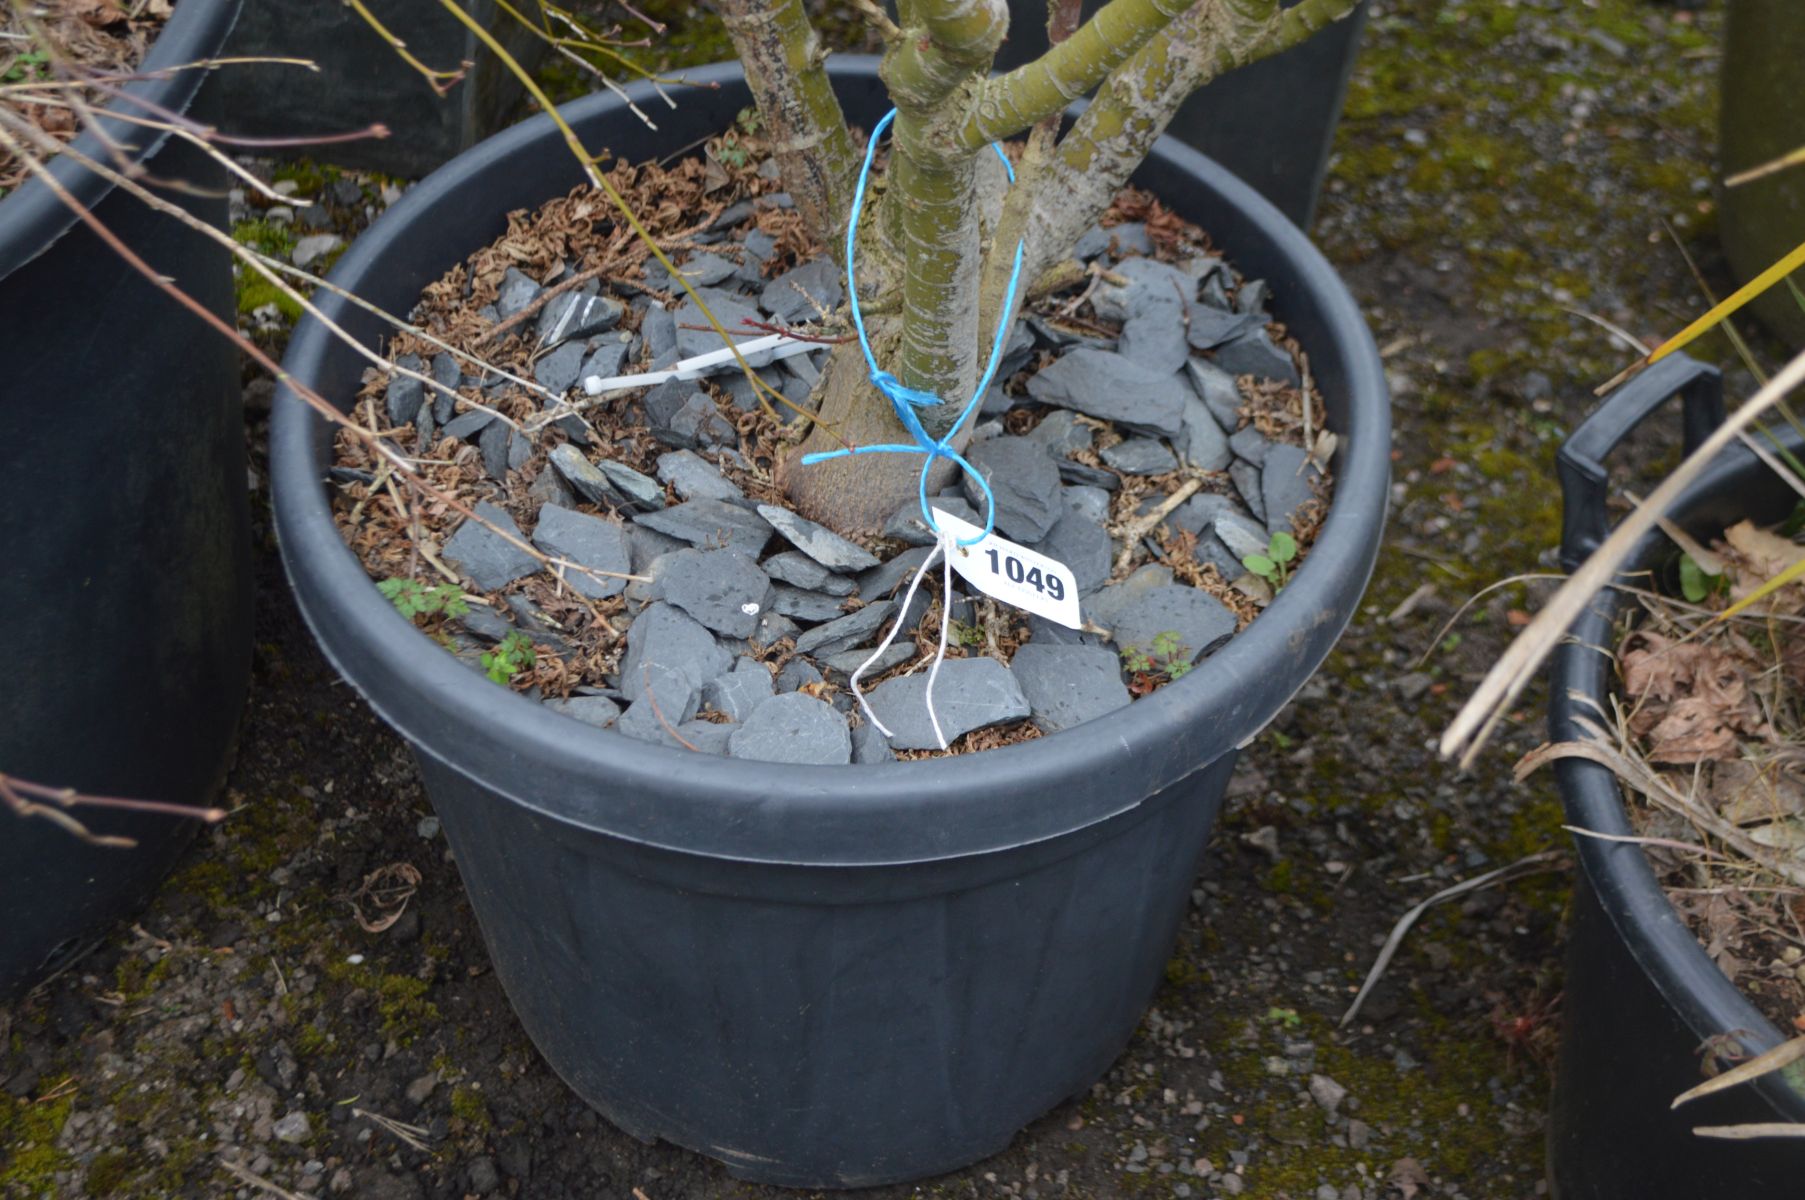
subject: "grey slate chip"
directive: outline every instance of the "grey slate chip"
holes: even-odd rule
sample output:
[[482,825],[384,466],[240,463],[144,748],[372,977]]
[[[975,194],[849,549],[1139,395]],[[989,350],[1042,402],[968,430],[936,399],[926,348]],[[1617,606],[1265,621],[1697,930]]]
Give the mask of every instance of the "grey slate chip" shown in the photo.
[[1092,306],[1096,314],[1105,320],[1126,321],[1162,305],[1188,305],[1197,296],[1198,280],[1175,266],[1147,257],[1124,258],[1111,272],[1127,281],[1122,286],[1104,281],[1092,293]]
[[[973,730],[1027,717],[1031,710],[1011,671],[1001,663],[986,657],[947,660],[941,667],[934,688],[934,711],[948,743]],[[891,732],[890,743],[894,749],[938,749],[925,699],[928,671],[921,671],[879,684],[867,697],[873,711]]]
[[[711,326],[694,299],[686,295],[674,313],[676,343],[679,358],[688,358],[722,349],[726,343]],[[766,335],[742,324],[743,319],[762,320],[762,316],[754,306],[735,294],[714,288],[697,289],[720,325],[736,342]],[[701,325],[701,329],[686,329],[684,325]]]
[[[547,554],[602,571],[625,573],[631,571],[631,555],[625,526],[548,503],[540,508],[532,542]],[[565,570],[565,581],[580,594],[593,599],[600,599],[619,594],[626,586],[627,580],[606,576],[596,577],[572,570]]]
[[1117,351],[1149,371],[1171,374],[1182,369],[1189,355],[1184,311],[1175,301],[1172,305],[1152,306],[1123,323]]
[[906,550],[857,577],[858,595],[869,602],[899,593],[931,552],[931,546],[921,546]]
[[527,485],[527,500],[538,503],[556,503],[560,509],[574,509],[576,505],[576,495],[552,467],[543,467],[537,475],[532,476],[532,484]]
[[[882,530],[882,536],[902,541],[914,546],[931,546],[935,539],[922,514],[917,498],[905,502],[886,523]],[[930,505],[981,527],[984,519],[962,498],[938,496],[929,498]]]
[[1171,584],[1148,589],[1119,612],[1112,628],[1112,638],[1118,648],[1136,647],[1150,651],[1161,634],[1174,634],[1192,662],[1215,649],[1234,634],[1236,627],[1235,615],[1211,595],[1183,584]]
[[[385,407],[391,426],[399,426],[413,423],[425,399],[425,385],[419,380],[397,372],[392,374],[385,393]],[[408,354],[395,359],[397,366],[414,371],[420,371],[424,364],[418,355]]]
[[730,723],[717,723],[693,718],[678,727],[677,733],[696,752],[724,756],[728,754],[730,740],[738,725]]
[[764,519],[742,507],[721,500],[695,499],[656,512],[639,514],[634,518],[638,523],[701,548],[735,548],[751,557],[757,557],[771,536],[771,526]]
[[1294,515],[1299,507],[1313,498],[1315,494],[1310,482],[1321,473],[1309,460],[1307,453],[1300,447],[1282,443],[1273,445],[1266,457],[1262,472],[1262,495],[1267,524],[1272,531],[1295,532]]
[[1119,656],[1109,648],[1082,644],[1062,645],[1030,643],[1017,649],[1010,667],[1031,707],[1035,725],[1048,732],[1067,729],[1128,705],[1132,699],[1123,681]]
[[894,761],[895,757],[882,733],[867,722],[851,730],[852,750],[852,761],[856,764],[871,764]]
[[1228,437],[1214,416],[1201,399],[1193,397],[1188,400],[1184,413],[1184,431],[1174,445],[1180,449],[1185,460],[1198,469],[1205,471],[1225,470],[1234,457]]
[[1263,522],[1265,518],[1264,502],[1260,469],[1238,458],[1229,467],[1228,472],[1237,491],[1255,518]]
[[683,500],[706,498],[730,502],[743,501],[745,497],[740,489],[727,479],[711,464],[690,449],[671,451],[658,457],[656,469],[659,481],[671,486]]
[[1109,470],[1067,460],[1059,460],[1056,465],[1061,481],[1068,485],[1093,487],[1107,491],[1120,490],[1121,484],[1119,476]]
[[773,676],[763,665],[750,658],[742,656],[735,662],[733,670],[724,673],[705,684],[702,690],[702,701],[705,706],[728,716],[737,722],[744,721],[758,705],[774,694]]
[[1112,568],[1114,542],[1102,525],[1087,517],[1068,500],[1065,504],[1065,512],[1037,549],[1070,567],[1076,579],[1080,596],[1086,595],[1101,587],[1107,580]]
[[1091,448],[1094,443],[1094,434],[1091,428],[1078,422],[1074,413],[1065,409],[1055,409],[1024,437],[1041,445],[1054,457],[1065,457],[1074,452]]
[[1106,525],[1109,519],[1111,504],[1109,493],[1103,489],[1084,485],[1070,485],[1063,490],[1062,501],[1069,512],[1074,512],[1099,525]]
[[1260,379],[1273,380],[1296,387],[1301,382],[1297,367],[1290,354],[1273,343],[1266,329],[1261,327],[1223,344],[1214,351],[1214,360],[1217,366],[1235,376],[1250,375]]
[[830,570],[844,572],[865,570],[878,565],[879,560],[868,551],[820,525],[777,506],[760,504],[756,513],[796,548]]
[[1270,286],[1264,279],[1249,280],[1239,288],[1234,298],[1235,311],[1246,314],[1255,314],[1263,312],[1270,298]]
[[797,653],[827,655],[857,647],[868,641],[875,639],[879,631],[895,610],[895,602],[879,601],[867,605],[853,612],[821,624],[797,637],[796,648]]
[[1113,628],[1121,612],[1125,610],[1152,589],[1172,584],[1174,576],[1171,568],[1157,563],[1148,563],[1137,569],[1121,582],[1101,589],[1084,605],[1084,615],[1088,623],[1093,623],[1107,629]]
[[773,610],[768,610],[760,614],[759,624],[749,639],[755,646],[764,647],[769,646],[787,637],[792,638],[798,634],[799,628],[791,619]]
[[799,551],[790,550],[766,558],[761,564],[766,573],[774,580],[799,588],[838,597],[852,595],[857,589],[856,582],[851,578],[830,571]]
[[622,373],[630,343],[619,336],[607,336],[594,339],[587,343],[589,351],[579,370],[578,383],[584,383],[591,378],[608,379]]
[[465,439],[482,430],[497,419],[494,413],[486,410],[471,410],[456,416],[442,427],[442,436],[450,436]]
[[621,706],[604,696],[573,696],[567,699],[547,701],[547,707],[562,714],[598,727],[606,727],[614,723],[621,713]]
[[672,312],[653,302],[646,310],[642,318],[640,333],[646,348],[648,357],[654,361],[677,347],[677,337],[676,320]]
[[[628,629],[628,647],[621,665],[621,693],[630,700],[638,700],[644,691],[643,671],[648,667],[660,667],[679,672],[696,690],[733,666],[733,658],[700,623],[669,604],[657,602],[647,605]],[[665,713],[674,723],[693,715],[693,711],[679,719]]]
[[803,264],[770,281],[764,288],[758,304],[779,324],[793,325],[820,320],[817,305],[830,314],[844,297],[843,278],[840,268],[829,258],[824,256]]
[[843,605],[845,598],[779,584],[774,586],[771,610],[782,616],[810,622],[832,621],[846,614]]
[[654,429],[654,436],[666,444],[681,448],[699,447],[708,449],[737,444],[738,437],[736,429],[720,412],[714,401],[704,393],[697,392],[689,397],[664,426]]
[[[473,520],[466,519],[443,547],[442,556],[465,574],[483,591],[494,591],[539,569],[539,563],[534,557]],[[510,516],[491,502],[479,501],[474,509],[476,515],[524,542],[524,536]]]
[[[1040,444],[1019,437],[1000,436],[968,448],[965,458],[986,478],[995,496],[995,526],[1008,538],[1030,545],[1042,540],[1063,512],[1060,502],[1060,469]],[[966,474],[962,481],[967,500],[980,513],[987,503],[977,481]]]
[[1182,430],[1184,403],[1191,391],[1179,375],[1148,370],[1120,354],[1081,347],[1070,351],[1029,379],[1028,393],[1044,404],[1071,409],[1100,419],[1113,421],[1127,429],[1173,437]]
[[1186,361],[1188,376],[1196,396],[1201,399],[1225,434],[1232,434],[1240,427],[1243,402],[1235,377],[1208,360],[1194,357]]
[[826,702],[804,694],[791,693],[770,697],[730,736],[729,754],[738,759],[797,764],[845,764],[851,762],[851,739],[845,718]]
[[1229,440],[1231,449],[1237,457],[1257,467],[1263,466],[1268,451],[1272,445],[1271,439],[1250,424],[1237,432]]
[[1263,326],[1265,318],[1225,312],[1207,305],[1200,304],[1192,307],[1186,333],[1187,346],[1201,351],[1211,350]]
[[595,465],[612,489],[629,504],[643,510],[652,510],[662,508],[665,502],[663,489],[657,482],[640,472],[624,464],[608,459],[601,459]]
[[619,323],[626,307],[616,298],[598,295],[591,284],[578,292],[559,295],[548,302],[540,311],[537,323],[537,334],[542,345],[572,344],[611,330]]
[[516,630],[514,624],[483,604],[473,604],[459,620],[466,630],[487,642],[498,643]]
[[866,672],[866,676],[879,675],[915,655],[917,649],[912,642],[904,642],[899,638],[874,658],[870,647],[844,651],[827,655],[821,659],[822,664],[828,668],[849,677],[870,659],[871,665]]
[[[582,498],[594,504],[614,507],[622,504],[624,499],[608,480],[607,476],[586,458],[575,446],[564,443],[553,448],[548,455],[550,464]],[[489,433],[485,430],[485,440]]]
[[511,317],[522,311],[537,299],[544,289],[535,281],[514,267],[508,267],[499,286],[496,309],[500,317],[504,319]]
[[[1235,512],[1239,509],[1231,498],[1222,494],[1202,493],[1191,496],[1165,518],[1164,525],[1173,530],[1202,537],[1212,536],[1217,515],[1223,511]],[[1150,499],[1142,507],[1142,512],[1148,511],[1158,503],[1158,496]]]
[[676,731],[698,711],[698,692],[688,677],[681,671],[649,663],[639,673],[642,683],[641,693],[617,720],[614,727],[619,732],[638,739],[675,748],[683,748]]
[[632,559],[632,569],[634,573],[645,573],[653,562],[663,555],[683,548],[686,543],[637,524],[626,526]]
[[776,676],[775,687],[778,694],[796,691],[805,686],[823,682],[824,678],[821,672],[808,660],[799,657],[790,659]]
[[770,579],[752,558],[733,549],[703,551],[687,549],[674,553],[664,561],[659,577],[662,600],[688,613],[708,629],[732,638],[747,638],[758,625],[758,616],[770,605],[772,585]]
[[[677,272],[694,287],[709,287],[720,283],[737,273],[738,265],[718,255],[705,253],[694,255],[677,265]],[[660,291],[677,291],[681,287],[659,263],[647,263],[645,279],[647,286]]]
[[1258,522],[1231,509],[1217,512],[1212,520],[1215,534],[1238,559],[1250,555],[1267,553],[1269,542],[1269,532]]
[[1177,458],[1168,447],[1157,439],[1141,437],[1129,439],[1101,451],[1100,456],[1107,465],[1121,473],[1141,476],[1162,474],[1178,469]]
[[563,396],[576,382],[586,353],[585,346],[576,342],[567,342],[540,358],[534,365],[534,378],[540,385],[556,395]]

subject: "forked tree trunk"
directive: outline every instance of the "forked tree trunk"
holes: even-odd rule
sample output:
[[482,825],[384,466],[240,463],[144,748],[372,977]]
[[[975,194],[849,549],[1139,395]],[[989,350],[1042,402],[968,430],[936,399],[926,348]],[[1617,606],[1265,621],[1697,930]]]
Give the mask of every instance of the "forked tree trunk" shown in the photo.
[[[971,394],[999,316],[1016,239],[1026,240],[1022,291],[1064,259],[1077,235],[1094,223],[1191,90],[1222,72],[1285,48],[1356,7],[1357,0],[1308,0],[1284,10],[1277,0],[1113,0],[1038,60],[997,78],[987,75],[1008,23],[1006,0],[899,0],[900,28],[889,27],[882,74],[897,109],[885,185],[859,231],[859,284],[879,364],[907,386],[943,400],[920,415],[930,435],[943,437]],[[815,235],[840,258],[857,166],[856,153],[823,68],[824,58],[800,0],[718,0],[789,186]],[[872,382],[858,346],[837,347],[816,391],[819,423],[779,473],[787,494],[802,513],[848,535],[873,532],[916,492],[920,455],[860,454],[802,467],[800,455],[851,446],[912,441]],[[1089,112],[1049,154],[1044,131],[1021,184],[1004,205],[995,246],[981,245],[976,162],[989,143],[1021,135],[1102,83]],[[1071,17],[1069,0],[1050,0],[1050,20],[1064,32]],[[951,470],[941,459],[929,490],[939,487]],[[950,442],[957,450],[970,435],[966,427]]]

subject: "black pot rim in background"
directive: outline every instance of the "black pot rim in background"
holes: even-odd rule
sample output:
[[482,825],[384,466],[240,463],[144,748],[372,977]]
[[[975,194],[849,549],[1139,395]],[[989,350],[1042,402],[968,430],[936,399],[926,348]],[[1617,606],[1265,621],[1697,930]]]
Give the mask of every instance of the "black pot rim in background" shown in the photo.
[[[473,763],[503,757],[519,766],[503,794],[541,816],[639,843],[738,860],[840,866],[920,862],[968,856],[1055,838],[1109,819],[1245,742],[1265,726],[1315,670],[1349,620],[1375,561],[1389,493],[1389,407],[1381,363],[1360,310],[1330,265],[1298,229],[1250,188],[1195,151],[1163,140],[1149,156],[1188,176],[1294,266],[1309,298],[1277,295],[1275,308],[1309,309],[1323,332],[1316,350],[1344,362],[1346,402],[1334,499],[1318,541],[1302,567],[1257,621],[1179,682],[1076,729],[978,755],[867,766],[796,766],[688,753],[596,730],[503,688],[484,683],[406,620],[377,591],[333,523],[323,468],[333,431],[287,388],[279,390],[272,421],[271,470],[277,535],[300,608],[330,660],[393,727],[475,779]],[[338,260],[331,282],[348,290],[424,270],[394,248],[437,212],[481,202],[481,180],[501,174],[516,155],[569,154],[555,125],[543,114],[473,148],[408,191]],[[308,317],[295,328],[284,365],[291,377],[312,383],[340,348],[325,326]],[[735,112],[744,84],[736,62],[688,72],[687,79],[721,91],[692,91],[680,101]],[[628,100],[651,102],[651,91],[588,97],[561,110],[578,130],[624,115]],[[836,55],[827,68],[839,87],[876,87],[876,58]],[[477,246],[461,246],[417,282],[428,282]],[[319,300],[328,316],[354,316],[337,296]],[[1108,779],[1101,789],[1069,786],[1078,778]]]
[[[1640,845],[1577,835],[1575,849],[1586,881],[1628,952],[1675,1014],[1700,1040],[1733,1031],[1749,1054],[1764,1052],[1788,1039],[1717,967],[1666,896]],[[1632,384],[1618,390],[1562,447],[1560,465],[1566,515],[1561,558],[1571,570],[1602,540],[1606,522],[1602,472],[1584,479],[1616,443],[1671,394],[1686,392],[1686,448],[1689,452],[1723,418],[1717,371],[1676,354],[1646,372],[1640,395],[1631,394]],[[1606,712],[1615,689],[1615,625],[1634,597],[1608,588],[1593,600],[1556,652],[1551,671],[1550,741],[1584,740],[1580,720]],[[1555,763],[1567,824],[1615,837],[1634,837],[1623,791],[1613,771],[1599,763],[1569,758]],[[1732,479],[1762,465],[1746,447],[1733,446],[1712,462],[1667,512],[1681,521],[1707,498],[1733,488]],[[1775,1072],[1743,1086],[1758,1092],[1785,1119],[1805,1122],[1805,1098]],[[1640,543],[1627,561],[1624,576],[1648,571],[1672,554],[1672,545],[1658,528]],[[1794,450],[1805,450],[1805,441],[1787,433]]]
[[[185,112],[209,72],[205,69],[173,70],[183,65],[214,56],[239,14],[240,0],[180,0],[136,71],[140,77],[123,86],[125,94],[142,103],[144,112]],[[35,176],[0,201],[0,281],[47,250],[78,221],[76,212]],[[98,161],[111,163],[106,138],[125,148],[132,163],[141,163],[153,155],[172,134],[167,129],[154,129],[115,117],[100,116],[100,130],[88,129],[72,143],[75,150]],[[92,210],[116,185],[61,154],[49,163],[50,174],[86,208]],[[137,114],[140,106],[122,99],[109,110]]]

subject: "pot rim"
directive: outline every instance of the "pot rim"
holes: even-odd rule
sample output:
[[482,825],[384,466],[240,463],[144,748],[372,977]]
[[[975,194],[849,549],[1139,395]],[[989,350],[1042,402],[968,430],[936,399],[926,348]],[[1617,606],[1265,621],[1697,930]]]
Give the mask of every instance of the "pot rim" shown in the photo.
[[[1353,613],[1375,561],[1389,493],[1389,403],[1378,351],[1351,295],[1306,236],[1253,190],[1189,147],[1162,139],[1151,155],[1240,213],[1296,271],[1345,367],[1346,410],[1336,493],[1317,545],[1262,617],[1180,681],[1077,728],[977,755],[857,766],[786,765],[691,753],[596,729],[480,679],[406,621],[381,597],[333,524],[321,462],[331,431],[285,385],[278,390],[272,422],[272,486],[281,551],[304,615],[335,667],[419,750],[545,817],[642,843],[739,860],[840,866],[919,862],[992,852],[1074,832],[1138,805],[1146,796],[1244,744],[1268,722],[1313,673]],[[410,225],[455,200],[471,179],[524,153],[568,153],[551,118],[540,115],[465,152],[408,191],[339,259],[331,281],[352,291],[376,272]],[[295,330],[283,367],[296,378],[315,379],[335,344],[324,326],[308,317]],[[560,110],[573,126],[593,128],[654,97],[649,86],[585,98]],[[689,81],[722,87],[687,99],[721,108],[745,86],[737,62],[687,72]],[[839,88],[875,86],[877,58],[835,55],[828,68]],[[486,737],[511,778],[498,781],[469,741]],[[335,296],[319,301],[330,316],[347,306]]]
[[[184,113],[213,68],[175,71],[171,68],[215,56],[238,18],[242,0],[180,0],[136,71],[143,77],[125,85],[122,91],[145,105]],[[48,250],[78,222],[78,215],[35,176],[0,201],[0,281]],[[99,130],[88,129],[73,142],[74,150],[105,163],[110,153],[101,132],[120,146],[130,147],[130,162],[140,164],[152,157],[173,135],[168,129],[156,130],[102,114]],[[114,190],[115,184],[61,154],[49,163],[49,172],[89,212]]]

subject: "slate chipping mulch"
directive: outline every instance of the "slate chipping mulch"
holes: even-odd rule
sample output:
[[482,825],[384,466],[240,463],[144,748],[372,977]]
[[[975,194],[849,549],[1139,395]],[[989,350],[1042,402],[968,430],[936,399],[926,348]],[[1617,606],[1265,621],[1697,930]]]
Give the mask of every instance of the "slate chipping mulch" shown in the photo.
[[[1551,450],[1621,359],[1604,334],[1559,307],[1584,304],[1640,333],[1669,330],[1699,303],[1682,264],[1659,247],[1662,220],[1687,217],[1682,234],[1721,290],[1707,204],[1710,86],[1721,10],[1605,0],[1595,6],[1391,0],[1374,13],[1315,233],[1369,313],[1397,395],[1396,501],[1387,549],[1367,600],[1327,669],[1244,755],[1161,993],[1130,1048],[1088,1100],[1049,1113],[996,1159],[919,1187],[878,1189],[876,1196],[1466,1197],[1489,1200],[1540,1195],[1548,1033],[1558,1009],[1562,875],[1483,892],[1424,921],[1348,1035],[1331,1025],[1398,912],[1447,881],[1560,841],[1551,784],[1508,785],[1506,767],[1540,738],[1540,697],[1529,698],[1471,777],[1436,763],[1430,744],[1465,688],[1502,645],[1528,596],[1509,589],[1485,600],[1425,664],[1416,660],[1463,597],[1496,577],[1549,567]],[[287,599],[260,495],[257,682],[231,787],[241,814],[200,842],[149,910],[33,999],[0,1012],[0,1133],[10,1194],[247,1197],[257,1193],[215,1164],[234,1145],[250,1169],[299,1194],[374,1197],[497,1195],[711,1200],[783,1194],[737,1183],[707,1159],[626,1139],[581,1106],[537,1059],[509,1015],[405,749],[324,666]],[[386,933],[364,934],[345,900],[368,873],[403,860],[424,876],[406,912]],[[1528,158],[1528,166],[1475,162],[1472,135]],[[259,478],[267,386],[253,385],[251,429]],[[360,1112],[408,1123],[432,1149],[418,1152]],[[1492,268],[1514,251],[1532,265],[1502,281]],[[1656,440],[1630,457],[1645,468],[1667,450]],[[1509,66],[1475,75],[1471,58]],[[49,1184],[22,1190],[29,1169]],[[1676,165],[1670,186],[1651,166]]]

